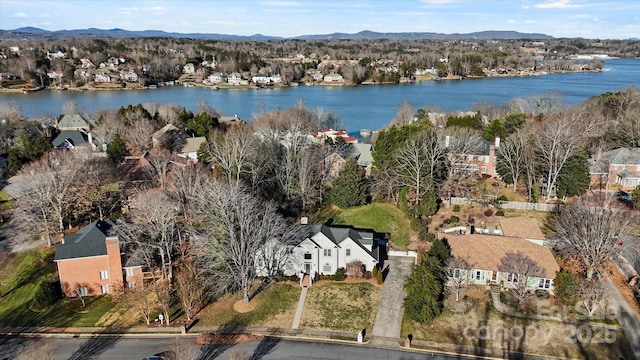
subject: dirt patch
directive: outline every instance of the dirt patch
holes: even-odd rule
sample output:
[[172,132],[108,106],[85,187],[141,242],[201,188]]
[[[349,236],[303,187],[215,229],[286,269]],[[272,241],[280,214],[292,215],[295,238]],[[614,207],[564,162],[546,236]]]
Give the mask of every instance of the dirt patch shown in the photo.
[[237,301],[233,304],[233,308],[236,312],[241,313],[246,313],[255,310],[256,306],[256,301],[246,303],[245,304],[243,299]]
[[262,340],[264,336],[252,334],[243,333],[233,334],[212,334],[199,334],[196,339],[195,343],[198,345],[234,345],[249,342]]

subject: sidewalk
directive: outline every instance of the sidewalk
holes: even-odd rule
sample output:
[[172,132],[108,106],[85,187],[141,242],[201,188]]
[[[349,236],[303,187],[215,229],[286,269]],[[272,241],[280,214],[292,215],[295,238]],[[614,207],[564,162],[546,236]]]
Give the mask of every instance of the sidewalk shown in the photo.
[[609,293],[608,300],[610,305],[616,308],[617,319],[621,326],[623,332],[628,340],[636,359],[640,360],[640,321],[633,310],[622,295],[616,286],[608,279],[605,284]]

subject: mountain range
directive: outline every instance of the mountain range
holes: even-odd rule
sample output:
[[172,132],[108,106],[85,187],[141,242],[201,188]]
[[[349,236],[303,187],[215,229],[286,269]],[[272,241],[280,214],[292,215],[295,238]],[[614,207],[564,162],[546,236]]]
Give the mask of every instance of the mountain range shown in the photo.
[[282,40],[286,39],[305,40],[325,40],[329,39],[352,40],[373,40],[378,39],[401,40],[436,40],[477,39],[552,39],[553,37],[545,34],[535,33],[522,33],[514,31],[485,31],[461,34],[457,33],[448,34],[429,32],[415,32],[383,33],[364,30],[355,34],[339,33],[312,35],[305,35],[287,38],[258,34],[247,36],[224,34],[196,33],[185,33],[167,32],[159,30],[153,30],[133,31],[115,28],[111,29],[100,29],[94,28],[70,30],[49,31],[33,27],[24,27],[12,30],[0,30],[0,37],[8,38],[38,37],[51,39],[60,38],[97,38],[152,37],[186,38],[212,40],[251,41]]

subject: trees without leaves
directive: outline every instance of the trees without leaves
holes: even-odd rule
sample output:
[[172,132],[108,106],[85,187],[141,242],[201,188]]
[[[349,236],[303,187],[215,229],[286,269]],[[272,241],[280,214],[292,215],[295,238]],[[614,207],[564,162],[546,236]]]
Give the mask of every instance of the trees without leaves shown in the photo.
[[569,205],[561,206],[558,212],[551,222],[551,226],[555,233],[555,245],[562,253],[579,261],[584,268],[587,280],[591,280],[596,273],[599,277],[609,262],[615,260],[617,256],[625,252],[636,256],[640,245],[638,238],[630,233],[630,226],[637,221],[637,216],[631,212],[614,209],[608,209],[586,206],[575,202]]
[[256,256],[270,240],[277,240],[285,244],[288,227],[283,218],[277,214],[275,206],[271,203],[263,204],[255,197],[244,192],[242,188],[236,185],[230,186],[217,183],[211,187],[204,189],[198,194],[197,205],[199,214],[206,224],[204,236],[194,238],[196,256],[198,266],[218,288],[237,289],[243,291],[243,301],[248,304],[258,275],[256,269]]
[[534,260],[520,251],[516,252],[508,252],[502,257],[498,266],[498,271],[508,273],[508,279],[505,285],[513,290],[513,294],[517,301],[521,303],[528,299],[531,294],[531,283],[532,278],[541,278],[547,276],[553,276],[550,274],[546,274],[544,269]]
[[471,272],[473,265],[465,258],[456,257],[452,257],[449,261],[448,265],[449,271],[449,285],[453,288],[456,297],[456,301],[459,301],[459,295],[462,289],[467,288],[470,283]]

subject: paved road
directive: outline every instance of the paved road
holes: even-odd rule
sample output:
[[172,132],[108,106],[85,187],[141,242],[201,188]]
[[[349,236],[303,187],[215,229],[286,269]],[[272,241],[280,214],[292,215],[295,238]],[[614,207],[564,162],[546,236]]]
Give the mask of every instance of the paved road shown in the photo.
[[404,284],[407,278],[410,274],[414,264],[414,258],[408,257],[390,257],[386,262],[389,269],[384,284],[374,326],[372,333],[372,337],[399,338],[401,334],[401,327],[404,309],[403,305],[406,294],[404,288]]
[[[210,359],[275,359],[286,360],[290,359],[307,360],[334,359],[401,360],[424,359],[427,355],[429,359],[451,360],[456,359],[480,359],[476,357],[467,357],[459,355],[441,355],[437,353],[430,353],[383,349],[377,349],[367,345],[358,345],[303,341],[295,340],[285,340],[277,338],[266,338],[265,340],[233,346],[218,345],[214,346],[199,346],[191,345],[197,352],[197,359],[201,360]],[[70,338],[0,338],[0,359],[12,359],[23,349],[27,346],[36,346],[48,350],[46,358],[52,360],[108,359],[112,360],[141,360],[148,356],[177,348],[175,337],[167,338],[93,338],[86,339]],[[193,338],[189,338],[192,344]]]
[[609,295],[607,299],[610,305],[615,307],[618,320],[626,337],[629,342],[637,360],[640,360],[640,321],[633,310],[613,283],[609,279],[605,283]]

